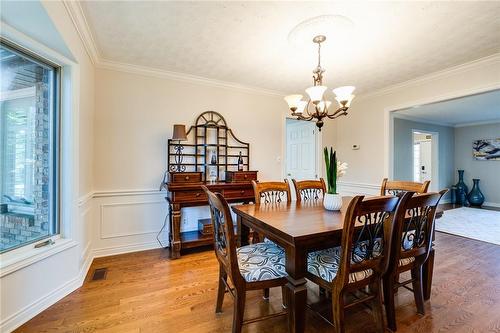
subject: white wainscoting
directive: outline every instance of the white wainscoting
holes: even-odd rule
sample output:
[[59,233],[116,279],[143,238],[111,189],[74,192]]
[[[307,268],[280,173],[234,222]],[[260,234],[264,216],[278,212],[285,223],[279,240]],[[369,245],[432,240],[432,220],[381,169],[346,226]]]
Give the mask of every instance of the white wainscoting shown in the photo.
[[[93,256],[97,257],[150,249],[159,248],[160,245],[156,238],[166,218],[168,206],[165,200],[166,192],[151,190],[122,190],[118,191],[111,191],[95,192],[93,196],[94,205],[96,211],[94,224],[95,228],[93,243]],[[163,244],[168,244],[168,224],[164,229],[160,238]]]
[[[73,240],[68,243],[77,244],[35,260],[28,265],[10,271],[1,278],[3,298],[16,300],[5,304],[0,321],[0,332],[11,332],[35,316],[78,288],[82,286],[93,259],[92,242],[92,233],[94,221],[93,214],[93,193],[89,193],[78,200],[78,220],[70,227]],[[58,272],[52,279],[37,279],[33,284],[29,283],[35,275],[44,276],[50,276],[54,272]],[[26,293],[22,295],[16,294],[20,288],[26,289]],[[24,298],[21,303],[28,304],[21,307],[14,303],[19,303],[19,297]],[[15,308],[13,312],[10,307]]]
[[347,196],[360,195],[364,195],[368,196],[379,195],[380,193],[380,184],[371,184],[351,182],[338,181],[339,189],[340,194]]

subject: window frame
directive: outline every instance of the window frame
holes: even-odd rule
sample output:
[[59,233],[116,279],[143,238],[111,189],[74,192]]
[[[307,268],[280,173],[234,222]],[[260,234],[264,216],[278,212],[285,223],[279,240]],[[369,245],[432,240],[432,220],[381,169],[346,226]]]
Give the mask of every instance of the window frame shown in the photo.
[[49,155],[49,168],[50,172],[49,185],[49,192],[50,198],[49,205],[49,233],[40,237],[32,239],[0,252],[2,256],[12,251],[27,247],[31,248],[50,240],[60,239],[61,235],[61,193],[62,189],[61,184],[61,171],[62,157],[61,148],[62,142],[61,138],[62,134],[62,111],[62,96],[61,92],[62,88],[63,67],[60,65],[20,45],[0,36],[0,45],[11,52],[43,67],[48,68],[52,71],[51,90],[51,95],[49,107],[49,120],[50,124],[49,131],[50,148]]

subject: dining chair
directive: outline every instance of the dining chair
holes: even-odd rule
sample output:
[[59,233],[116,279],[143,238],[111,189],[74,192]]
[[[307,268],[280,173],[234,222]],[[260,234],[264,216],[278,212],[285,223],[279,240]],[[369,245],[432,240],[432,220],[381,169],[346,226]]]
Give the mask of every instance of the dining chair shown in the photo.
[[[394,222],[400,212],[398,208],[399,197],[391,196],[377,197],[364,199],[364,196],[356,196],[350,202],[345,214],[342,235],[341,246],[317,251],[309,253],[307,265],[308,269],[307,278],[330,292],[331,296],[333,316],[333,323],[325,318],[334,328],[334,332],[344,332],[344,314],[346,309],[359,304],[369,302],[372,310],[378,331],[383,333],[385,329],[382,300],[382,277],[386,273],[394,226]],[[357,291],[361,296],[357,297],[355,301],[348,302],[346,295]],[[407,193],[402,196],[404,197],[411,194]]]
[[323,178],[320,178],[320,180],[305,180],[299,181],[292,179],[296,195],[297,202],[308,201],[315,201],[322,200],[324,195],[326,192],[326,186]]
[[[271,181],[267,182],[257,182],[254,180],[252,180],[253,189],[254,189],[255,204],[273,204],[280,203],[284,202],[289,203],[291,202],[291,196],[289,183],[285,178],[284,182]],[[269,243],[273,244],[281,249],[278,245],[258,233],[254,231],[251,231],[252,235],[252,243],[259,243],[262,238],[264,243]],[[265,299],[269,299],[269,289],[265,287],[263,296]]]
[[[389,263],[388,270],[383,279],[384,283],[384,297],[388,327],[393,331],[397,330],[395,314],[395,293],[399,287],[404,287],[413,292],[418,314],[425,314],[424,303],[424,298],[422,286],[422,267],[428,258],[431,248],[434,229],[436,210],[441,199],[448,190],[443,190],[438,193],[417,194],[413,196],[406,196],[401,199],[400,206],[405,213],[405,217],[396,221]],[[400,273],[411,271],[411,279],[399,283]],[[406,286],[411,283],[412,289]]]
[[246,290],[260,290],[282,286],[283,305],[286,305],[286,290],[284,286],[287,282],[285,267],[285,257],[283,249],[278,247],[272,243],[260,243],[248,245],[237,248],[233,222],[228,203],[220,193],[213,193],[206,187],[201,185],[207,195],[210,209],[213,232],[214,249],[219,265],[219,280],[215,313],[221,313],[225,293],[229,292],[234,298],[234,307],[232,333],[241,333],[242,325],[287,314],[286,310],[257,318],[244,320]]
[[253,190],[254,188],[255,204],[266,203],[279,203],[284,202],[291,203],[290,187],[288,182],[285,178],[284,182],[278,182],[274,181],[266,182],[257,182],[252,179]]
[[385,177],[382,182],[380,195],[384,196],[385,195],[397,195],[404,192],[427,193],[431,181],[426,181],[422,183],[417,182],[405,181],[398,181],[396,180],[390,181]]

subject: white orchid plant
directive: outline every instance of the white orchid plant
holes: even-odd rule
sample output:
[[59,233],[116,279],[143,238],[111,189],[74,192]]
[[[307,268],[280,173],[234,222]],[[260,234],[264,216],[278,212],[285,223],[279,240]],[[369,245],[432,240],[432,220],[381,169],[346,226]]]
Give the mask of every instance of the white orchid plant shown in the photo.
[[345,162],[341,162],[337,160],[336,151],[333,151],[333,147],[330,147],[330,152],[326,146],[324,149],[324,155],[326,168],[327,186],[327,194],[337,194],[337,179],[345,174],[348,168],[348,164]]

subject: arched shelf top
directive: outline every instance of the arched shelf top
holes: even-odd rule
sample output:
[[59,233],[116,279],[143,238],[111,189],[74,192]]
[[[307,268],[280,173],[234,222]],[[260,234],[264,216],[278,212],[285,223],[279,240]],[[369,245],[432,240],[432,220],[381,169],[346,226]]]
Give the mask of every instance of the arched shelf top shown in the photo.
[[223,116],[217,112],[213,111],[205,111],[198,116],[195,122],[195,126],[197,127],[201,126],[208,127],[223,127],[227,128],[227,124]]

